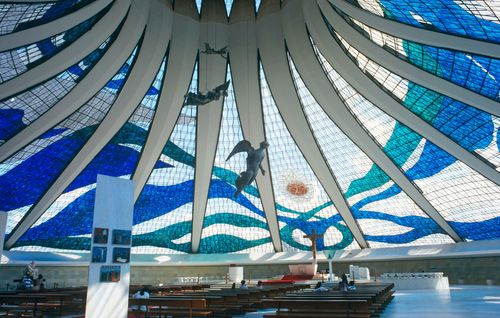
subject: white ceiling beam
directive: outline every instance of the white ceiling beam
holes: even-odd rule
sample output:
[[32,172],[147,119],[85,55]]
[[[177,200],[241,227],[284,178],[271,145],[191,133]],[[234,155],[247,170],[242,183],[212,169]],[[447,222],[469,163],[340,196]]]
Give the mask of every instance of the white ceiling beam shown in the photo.
[[[207,203],[209,189],[212,178],[212,170],[217,149],[223,107],[224,97],[201,106],[197,107],[196,152],[196,164],[194,184],[193,216],[191,241],[193,253],[197,253],[199,249]],[[199,52],[204,51],[206,42],[211,47],[217,50],[228,45],[228,28],[224,0],[213,0],[202,3],[199,44]],[[208,91],[222,84],[226,79],[227,60],[217,54],[199,54],[199,91],[203,92]]]
[[15,95],[40,83],[62,72],[77,63],[101,45],[118,27],[127,13],[131,4],[131,0],[121,0],[115,2],[110,9],[90,30],[85,33],[74,42],[49,59],[45,62],[6,82],[0,84],[0,100]]
[[5,245],[9,248],[25,233],[52,204],[105,146],[128,120],[142,100],[151,85],[152,81],[161,65],[167,49],[168,41],[159,30],[165,30],[165,35],[170,33],[169,12],[166,2],[162,0],[141,1],[141,5],[149,9],[149,17],[142,45],[137,55],[135,64],[118,96],[103,120],[94,133],[42,197],[30,210],[11,233]]
[[361,71],[358,67],[345,53],[329,32],[321,17],[318,6],[313,6],[307,14],[315,15],[307,18],[311,26],[310,31],[314,32],[313,37],[317,45],[325,58],[335,69],[350,85],[367,99],[383,111],[453,156],[496,184],[500,185],[500,174],[487,163],[474,155],[449,138],[431,125],[420,118],[391,97],[379,87]]
[[[282,18],[279,13],[269,14],[258,20],[258,46],[267,80],[277,106],[286,125],[294,140],[335,206],[361,248],[369,247],[343,196],[342,192],[327,164],[309,126],[295,89],[288,63],[281,22]],[[265,11],[265,6],[260,8]]]
[[[297,69],[309,90],[330,118],[339,128],[397,184],[410,198],[452,238],[456,241],[463,241],[460,237],[423,195],[420,191],[403,173],[382,150],[357,121],[335,92],[329,80],[315,55],[306,30],[306,23],[314,33],[319,31],[315,24],[316,15],[307,13],[314,10],[309,5],[297,0],[290,0],[291,10],[284,10],[284,30],[289,50]],[[304,22],[304,16],[310,18]]]
[[443,33],[416,27],[408,24],[402,23],[379,16],[355,6],[344,0],[329,0],[335,7],[347,15],[377,30],[397,37],[426,45],[486,56],[498,59],[500,59],[500,45],[496,43],[473,39],[446,33]]
[[148,17],[148,6],[143,6],[140,2],[136,1],[132,4],[130,11],[120,33],[101,59],[95,65],[72,90],[46,112],[10,139],[0,146],[0,163],[28,144],[33,140],[69,116],[77,110],[95,95],[118,71],[128,58],[142,36]]
[[[252,11],[253,5],[250,0],[245,1],[236,1],[233,6],[230,23],[229,44],[230,58],[234,92],[244,138],[250,141],[252,145],[256,145],[265,140],[265,133],[262,109],[262,101],[260,97],[259,76],[259,66],[257,52],[257,44],[255,15]],[[270,171],[268,156],[262,162],[263,169],[267,171],[266,175],[258,174],[256,180],[260,198],[275,252],[279,252],[283,250],[281,241]],[[262,3],[263,6],[269,5],[272,1]]]
[[334,29],[354,47],[374,61],[389,70],[412,82],[431,89],[437,92],[496,116],[500,116],[500,103],[432,74],[401,59],[390,53],[367,38],[348,24],[331,6],[328,0],[317,0],[319,7]]
[[166,68],[166,73],[154,118],[136,170],[133,176],[136,185],[135,190],[135,201],[138,198],[166,144],[174,128],[184,102],[184,96],[189,88],[190,82],[198,51],[200,29],[198,21],[198,14],[196,10],[196,6],[191,7],[188,1],[177,1],[175,7],[171,24],[172,29],[170,42],[168,62]]
[[77,25],[87,20],[96,15],[114,0],[97,0],[86,5],[86,6],[52,21],[24,30],[0,36],[0,52],[9,50],[37,42],[68,30]]

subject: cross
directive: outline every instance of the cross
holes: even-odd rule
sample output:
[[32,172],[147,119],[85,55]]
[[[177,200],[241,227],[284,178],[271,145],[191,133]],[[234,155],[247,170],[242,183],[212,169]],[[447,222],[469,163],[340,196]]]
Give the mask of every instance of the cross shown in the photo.
[[302,237],[307,238],[311,240],[312,244],[311,248],[313,253],[313,259],[316,259],[316,240],[324,236],[324,232],[323,234],[316,234],[314,228],[311,235],[306,235]]

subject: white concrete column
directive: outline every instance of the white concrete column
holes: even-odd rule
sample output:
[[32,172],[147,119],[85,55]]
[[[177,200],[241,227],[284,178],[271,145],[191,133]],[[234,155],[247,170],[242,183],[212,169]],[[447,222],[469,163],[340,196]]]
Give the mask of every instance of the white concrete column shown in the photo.
[[[134,200],[134,182],[130,180],[102,175],[98,175],[97,182],[94,213],[93,228],[102,228],[107,229],[107,242],[98,244],[92,242],[92,248],[97,247],[102,247],[107,249],[105,262],[91,262],[89,266],[88,285],[86,309],[85,317],[95,318],[106,317],[115,317],[126,318],[128,313],[129,284],[130,284],[130,262],[113,262],[113,250],[118,248],[121,249],[130,249],[130,244],[126,245],[121,245],[113,244],[113,230],[121,230],[132,231],[132,224]],[[101,278],[101,271],[112,266],[119,269],[119,280],[115,282],[103,282]],[[94,233],[92,237],[94,242]],[[118,274],[113,276],[117,278]]]
[[8,215],[7,212],[3,211],[0,211],[0,264],[2,258],[4,243],[4,239],[6,232],[7,219]]

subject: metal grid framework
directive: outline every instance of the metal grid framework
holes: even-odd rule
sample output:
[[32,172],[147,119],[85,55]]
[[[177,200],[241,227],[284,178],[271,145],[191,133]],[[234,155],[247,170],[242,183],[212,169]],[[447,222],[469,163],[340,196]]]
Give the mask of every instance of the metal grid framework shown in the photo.
[[94,0],[61,0],[63,1],[40,3],[10,3],[0,4],[0,35],[3,35],[16,32],[47,23],[77,10],[87,4]]
[[108,11],[109,7],[97,15],[79,24],[64,32],[28,45],[8,51],[0,52],[0,84],[18,76],[42,63],[55,55],[75,41],[86,32],[90,30],[101,17]]
[[[210,0],[172,3],[159,0],[146,0],[149,11],[139,27],[145,29],[146,48],[129,46],[118,63],[111,58],[126,42],[119,40],[127,22],[120,26],[106,41],[94,43],[86,35],[97,22],[107,22],[105,13],[122,4],[115,1],[100,13],[62,33],[40,37],[33,44],[0,53],[0,91],[6,98],[0,102],[0,153],[6,149],[12,154],[0,163],[0,210],[8,214],[6,247],[14,250],[87,252],[89,248],[97,173],[132,179],[139,174],[145,183],[136,190],[132,252],[137,254],[204,253],[272,253],[280,240],[284,251],[310,250],[311,242],[303,236],[313,231],[326,234],[317,242],[319,249],[359,249],[362,241],[351,234],[360,232],[371,248],[411,245],[451,243],[460,240],[500,239],[500,207],[498,117],[473,101],[463,102],[461,92],[472,93],[494,106],[499,103],[498,59],[420,43],[379,31],[367,21],[360,22],[337,9],[338,0],[240,1]],[[387,19],[409,25],[415,33],[426,32],[454,35],[488,45],[500,45],[500,5],[499,1],[439,0],[432,1],[360,0],[349,3]],[[191,34],[207,34],[207,40],[226,39],[225,53],[220,55],[231,83],[222,101],[220,120],[212,124],[199,117],[203,108],[215,107],[216,102],[198,106],[185,104],[171,94],[199,91],[198,77],[213,81],[206,65],[200,77],[196,57],[207,53],[202,38],[186,39]],[[16,37],[18,31],[36,34],[36,29],[82,9],[91,1],[67,1],[25,4],[0,2],[0,36]],[[244,153],[226,162],[227,155],[239,140],[256,136],[251,129],[260,127],[270,145],[267,152],[269,171],[234,199],[236,177],[247,168]],[[9,80],[58,58],[54,56],[73,45],[93,43],[83,55],[58,72],[39,76],[35,85],[17,93],[5,91]],[[92,90],[93,98],[76,102],[73,113],[55,125],[43,116],[73,92],[92,86],[88,78],[98,64],[109,76]],[[101,136],[106,141],[76,174],[54,195],[52,188],[83,147]],[[121,119],[113,135],[105,135],[100,124],[113,112],[127,108],[129,117]],[[197,153],[208,149],[197,139],[202,133],[200,125],[212,136],[214,159],[197,161]],[[387,61],[398,61],[429,76],[419,79],[389,67]],[[29,125],[39,125],[35,139],[26,139],[22,147],[11,144]],[[152,54],[152,35],[168,39],[168,53]],[[335,110],[349,114],[360,129],[352,132],[335,117]],[[343,16],[342,25],[316,18],[332,8]],[[217,28],[212,27],[221,15],[202,8],[212,2],[230,18]],[[316,143],[323,166],[305,150],[305,141]],[[172,116],[168,136],[157,133],[165,118],[165,107]],[[268,225],[270,198],[275,198],[272,216],[277,218],[279,227]],[[139,91],[121,89],[133,80],[145,83]],[[294,16],[304,25],[292,33],[288,18]],[[376,46],[377,52],[360,49],[361,39]],[[429,131],[411,125],[407,119],[414,115]],[[311,58],[302,59],[300,47],[311,48]],[[46,210],[33,211],[40,201],[49,202]],[[321,76],[311,77],[304,68],[322,71]],[[206,180],[197,179],[196,169],[207,171]],[[166,29],[145,28],[157,24],[160,18]],[[384,102],[401,107],[401,112],[388,109]],[[334,201],[331,196],[336,185],[341,192]],[[360,142],[360,132],[375,146]],[[177,23],[194,32],[179,32]],[[324,96],[336,97],[334,108]],[[216,41],[208,43],[212,49],[221,50]],[[285,116],[294,110],[301,120]],[[303,124],[304,132],[298,134],[295,124]],[[283,46],[270,43],[269,38],[280,40]],[[192,211],[201,201],[204,211]],[[144,0],[130,0],[131,8]],[[147,146],[160,137],[158,147]],[[295,92],[288,99],[282,92]],[[158,148],[158,154],[145,151]],[[182,77],[182,87],[175,84]]]
[[333,33],[335,38],[349,56],[353,59],[360,69],[385,91],[404,106],[450,138],[468,150],[482,157],[498,169],[500,164],[499,152],[494,150],[497,146],[493,136],[500,123],[500,118],[463,103],[403,78],[374,62],[352,46],[337,33]]

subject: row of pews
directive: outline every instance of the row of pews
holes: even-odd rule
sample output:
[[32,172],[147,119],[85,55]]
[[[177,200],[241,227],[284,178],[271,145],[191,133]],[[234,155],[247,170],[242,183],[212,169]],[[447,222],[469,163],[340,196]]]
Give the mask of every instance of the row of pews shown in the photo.
[[274,286],[270,288],[258,289],[259,288],[236,289],[212,287],[206,290],[193,292],[173,292],[162,294],[154,294],[148,299],[129,299],[129,305],[140,309],[143,305],[148,311],[134,310],[129,311],[129,317],[134,317],[138,318],[147,317],[230,317],[247,312],[255,311],[261,308],[264,300],[273,298],[296,292],[311,287],[307,284],[299,284],[295,285],[289,284],[281,286]]
[[[264,318],[279,317],[341,317],[364,318],[378,317],[393,297],[393,284],[382,284],[368,283],[358,285],[356,291],[351,291],[347,293],[336,290],[325,292],[314,292],[309,284],[269,285],[262,289],[255,288],[241,289],[224,288],[202,284],[162,286],[149,286],[150,298],[146,299],[135,299],[131,296],[129,300],[129,317],[141,318],[168,317],[228,317],[265,308],[271,308],[276,311],[264,314]],[[45,290],[41,292],[0,292],[0,317],[84,317],[86,297],[86,287]],[[130,296],[139,290],[142,286],[130,286]]]
[[307,318],[316,317],[339,317],[364,318],[379,317],[386,307],[394,297],[393,292],[394,284],[384,284],[367,283],[363,284],[358,284],[356,291],[345,292],[337,290],[333,290],[326,292],[307,291],[296,293],[288,293],[282,296],[275,297],[262,302],[263,308],[272,308],[277,310],[273,313],[265,314],[263,318],[282,317],[292,317],[296,318],[301,317]]
[[[84,317],[87,293],[87,287],[76,287],[74,288],[64,288],[48,289],[41,291],[0,291],[0,317],[50,317],[79,316]],[[150,288],[153,293],[177,293],[202,291],[210,288],[210,285],[204,284],[196,284],[192,285],[178,285],[155,287]],[[130,291],[135,292],[141,288],[140,286],[130,286]]]

